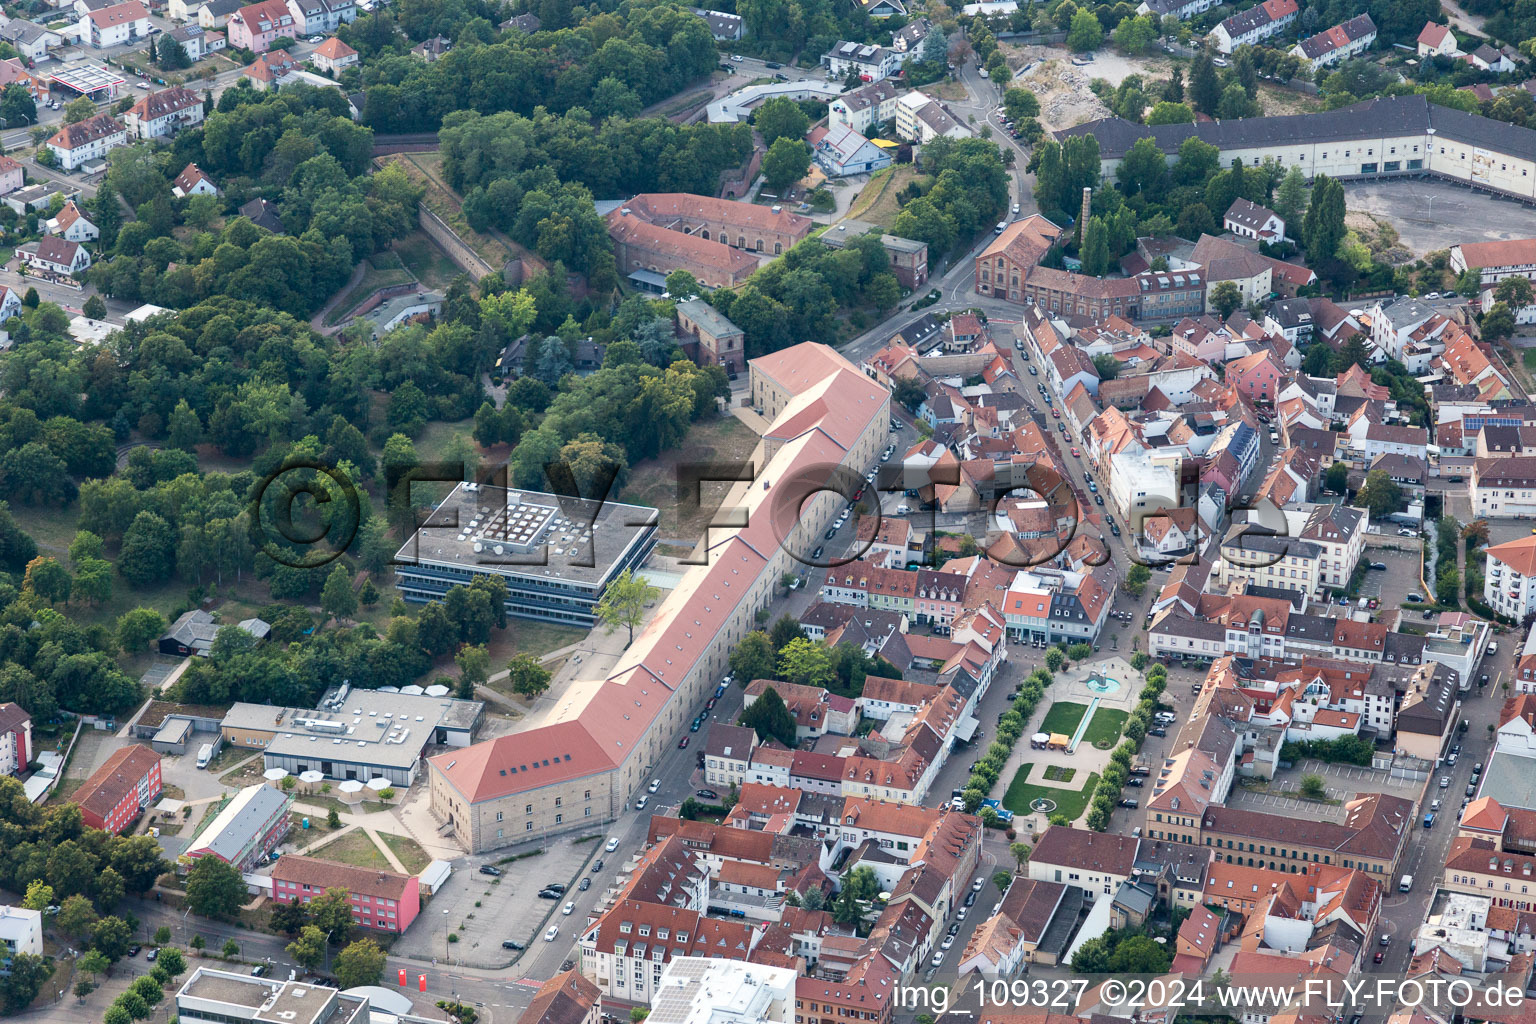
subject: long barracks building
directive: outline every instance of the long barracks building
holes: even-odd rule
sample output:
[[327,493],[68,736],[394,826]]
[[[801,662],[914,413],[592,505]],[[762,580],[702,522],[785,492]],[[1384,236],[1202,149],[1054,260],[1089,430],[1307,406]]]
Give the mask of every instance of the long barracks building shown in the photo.
[[1426,174],[1530,202],[1536,202],[1536,131],[1430,103],[1423,95],[1376,98],[1328,112],[1161,126],[1138,125],[1118,118],[1099,119],[1055,133],[1058,141],[1074,135],[1094,135],[1099,143],[1104,175],[1111,175],[1132,145],[1141,138],[1151,138],[1172,158],[1186,139],[1196,137],[1219,148],[1224,166],[1235,158],[1250,166],[1273,158],[1282,168],[1299,167],[1310,178],[1320,174],[1343,179],[1377,178]]
[[806,343],[749,361],[752,396],[772,424],[763,437],[764,462],[741,502],[747,513],[746,526],[711,532],[705,564],[690,569],[609,673],[570,682],[540,724],[429,759],[431,811],[469,852],[478,853],[552,833],[592,827],[614,819],[634,792],[647,784],[691,716],[727,671],[727,653],[757,625],[757,613],[769,605],[783,573],[802,567],[791,551],[804,558],[845,502],[831,491],[817,491],[844,469],[853,480],[877,463],[887,438],[891,394],[827,346]]

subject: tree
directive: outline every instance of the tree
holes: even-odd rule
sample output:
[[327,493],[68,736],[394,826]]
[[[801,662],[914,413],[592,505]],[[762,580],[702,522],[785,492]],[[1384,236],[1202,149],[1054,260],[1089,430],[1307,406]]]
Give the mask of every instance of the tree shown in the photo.
[[163,582],[171,576],[175,568],[176,533],[168,522],[158,514],[145,510],[138,513],[124,534],[117,564],[119,572],[135,587],[147,587]]
[[364,938],[351,943],[336,956],[333,966],[335,976],[343,988],[350,988],[362,985],[375,985],[379,983],[385,962],[385,954],[373,939]]
[[126,921],[116,916],[107,916],[98,921],[92,933],[92,946],[110,961],[114,962],[120,959],[126,954],[132,943],[132,931]]
[[485,645],[466,645],[455,655],[455,661],[460,669],[458,692],[460,699],[473,700],[476,687],[485,683],[489,679],[490,657]]
[[627,626],[629,637],[626,647],[633,642],[634,630],[643,620],[645,607],[659,597],[659,590],[627,569],[606,586],[595,608],[596,617],[604,626],[606,632],[611,632],[619,626]]
[[221,950],[222,955],[226,959],[232,959],[240,954],[240,945],[235,939],[231,938],[226,940]]
[[1230,317],[1234,311],[1242,305],[1242,295],[1236,284],[1231,281],[1220,281],[1211,289],[1209,299],[1211,305],[1223,319]]
[[189,943],[190,948],[197,950],[203,950],[206,946],[206,941],[201,934],[194,934]]
[[78,940],[83,939],[97,922],[98,916],[90,900],[79,893],[67,898],[60,906],[60,910],[54,921],[56,930],[62,934]]
[[1480,325],[1483,336],[1486,340],[1493,341],[1510,337],[1514,332],[1516,325],[1514,315],[1509,306],[1502,303],[1495,303],[1493,307],[1484,315]]
[[1311,194],[1311,200],[1302,223],[1302,240],[1310,262],[1314,266],[1321,262],[1333,259],[1345,235],[1345,203],[1343,185],[1320,173],[1315,178]]
[[765,187],[781,196],[785,190],[805,176],[810,166],[811,156],[810,150],[801,139],[784,137],[779,139],[769,146],[761,164]]
[[785,97],[776,97],[768,100],[758,109],[752,119],[754,125],[763,138],[764,145],[771,149],[773,143],[782,138],[788,138],[797,142],[803,140],[809,127],[810,119],[798,103]]
[[1329,466],[1324,475],[1324,487],[1328,490],[1341,495],[1346,493],[1348,485],[1348,465],[1341,461],[1336,461]]
[[1188,92],[1190,100],[1197,111],[1215,116],[1221,97],[1221,88],[1212,59],[1207,55],[1203,54],[1196,59],[1191,73]]
[[777,690],[770,685],[739,716],[738,725],[753,728],[760,741],[775,739],[792,749],[796,743],[796,726],[795,721]]
[[1047,648],[1044,657],[1044,661],[1051,672],[1055,672],[1059,671],[1066,665],[1067,659],[1067,655],[1057,645]]
[[525,653],[514,656],[508,663],[509,678],[514,692],[531,700],[536,698],[548,689],[551,676],[550,672],[538,663],[531,655]]
[[76,962],[76,971],[96,976],[106,973],[111,968],[111,961],[99,950],[92,949],[84,951]]
[[1152,126],[1174,124],[1192,123],[1196,120],[1194,112],[1186,103],[1166,101],[1157,102],[1148,114],[1146,123]]
[[344,564],[338,561],[328,575],[322,588],[320,602],[322,610],[336,619],[345,619],[356,613],[358,602],[351,580],[351,575]]
[[1016,122],[1033,117],[1038,117],[1041,108],[1037,97],[1027,89],[1018,87],[1012,87],[1005,90],[1003,97],[1003,104],[1005,113],[1009,119]]
[[1217,117],[1224,119],[1237,119],[1252,116],[1256,105],[1247,92],[1239,82],[1234,81],[1227,85],[1222,91],[1217,108]]
[[1113,355],[1106,353],[1094,357],[1093,362],[1101,382],[1115,379],[1120,372],[1121,364]]
[[1101,44],[1103,37],[1103,29],[1099,20],[1092,12],[1085,9],[1078,9],[1072,16],[1065,43],[1068,50],[1081,53],[1093,51]]
[[1129,569],[1124,580],[1124,589],[1133,596],[1140,596],[1151,577],[1151,573],[1147,566],[1139,563]]
[[20,952],[11,957],[8,976],[0,981],[0,990],[6,1011],[13,1014],[27,1008],[54,972],[54,966],[40,955]]
[[185,957],[179,950],[172,948],[163,948],[159,955],[157,966],[173,979],[184,973],[187,967]]
[[22,901],[22,907],[29,910],[44,911],[54,903],[54,890],[51,886],[40,880],[33,879],[28,885]]
[[155,610],[147,608],[136,608],[124,613],[118,620],[116,626],[116,638],[119,645],[125,652],[136,653],[143,650],[152,642],[164,633],[166,626],[165,619]]
[[1150,138],[1137,139],[1127,152],[1116,171],[1116,176],[1120,189],[1128,196],[1143,194],[1154,201],[1161,196],[1166,187],[1167,173],[1166,158],[1154,140]]
[[1287,234],[1295,232],[1299,223],[1307,208],[1308,192],[1305,176],[1299,166],[1293,164],[1287,171],[1275,192],[1274,210],[1286,223]]
[[163,70],[178,70],[190,66],[191,61],[182,44],[169,34],[164,34],[159,38],[154,47],[156,64]]
[[286,951],[296,962],[312,971],[318,969],[324,961],[326,954],[326,935],[316,925],[307,925],[302,928],[298,937],[286,947]]
[[66,104],[63,110],[63,119],[65,124],[71,124],[86,120],[96,115],[98,111],[95,103],[85,96],[80,96]]
[[327,817],[327,827],[332,830],[341,828],[341,821],[337,809],[333,807],[328,810]]
[[1125,53],[1134,55],[1143,53],[1151,48],[1157,37],[1157,29],[1150,17],[1142,15],[1123,19],[1113,32],[1113,40],[1116,46]]
[[201,857],[194,864],[188,875],[186,889],[188,903],[193,911],[201,916],[218,918],[233,916],[246,901],[247,896],[245,884],[238,870],[215,857]]
[[1532,305],[1536,300],[1533,296],[1533,287],[1530,279],[1518,274],[1501,280],[1494,289],[1495,300],[1512,308],[1518,308]]
[[1324,781],[1321,775],[1310,773],[1301,778],[1300,791],[1304,796],[1315,799],[1323,797],[1326,792]]
[[880,892],[879,878],[868,865],[855,868],[843,876],[841,890],[832,905],[832,916],[838,924],[853,924],[869,912],[875,898]]
[[824,645],[805,638],[797,638],[789,642],[779,653],[779,677],[787,681],[808,686],[827,686],[834,680],[835,668],[831,650]]
[[1397,511],[1402,499],[1401,489],[1384,470],[1372,470],[1366,474],[1365,481],[1355,500],[1358,505],[1368,509],[1372,518],[1380,519]]
[[993,873],[991,880],[994,886],[998,889],[1000,894],[1006,891],[1011,884],[1013,878],[1013,874],[1005,870],[998,870]]
[[28,88],[18,82],[6,86],[0,94],[0,116],[8,127],[14,124],[35,123],[37,119],[36,104]]
[[759,630],[747,634],[729,653],[728,660],[732,673],[740,680],[748,683],[753,680],[774,678],[776,667],[776,656],[771,639],[766,633]]
[[1028,844],[1021,842],[1010,843],[1009,850],[1011,854],[1016,860],[1018,871],[1022,872],[1032,852],[1032,848]]
[[1133,935],[1120,941],[1109,958],[1107,968],[1109,972],[1119,974],[1161,974],[1166,972],[1171,964],[1172,952],[1145,935]]

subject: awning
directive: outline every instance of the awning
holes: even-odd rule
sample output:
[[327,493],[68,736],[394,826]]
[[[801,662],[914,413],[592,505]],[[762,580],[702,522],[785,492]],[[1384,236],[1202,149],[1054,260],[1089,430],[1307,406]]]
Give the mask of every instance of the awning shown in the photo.
[[975,717],[967,716],[961,720],[956,729],[956,733],[959,739],[968,742],[974,737],[980,725],[979,721]]

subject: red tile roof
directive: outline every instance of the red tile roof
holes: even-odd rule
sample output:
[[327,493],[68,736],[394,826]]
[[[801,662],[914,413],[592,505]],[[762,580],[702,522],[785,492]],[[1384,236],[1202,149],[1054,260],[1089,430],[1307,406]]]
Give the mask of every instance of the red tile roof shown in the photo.
[[86,781],[73,795],[72,800],[82,809],[90,812],[102,821],[129,794],[137,790],[140,782],[160,760],[160,755],[142,744],[131,744],[115,751]]

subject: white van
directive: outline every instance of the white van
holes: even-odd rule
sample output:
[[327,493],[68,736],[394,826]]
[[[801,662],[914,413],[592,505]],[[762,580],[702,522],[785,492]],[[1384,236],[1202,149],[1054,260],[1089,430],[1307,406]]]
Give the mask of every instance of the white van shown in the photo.
[[1399,891],[1405,893],[1412,890],[1414,880],[1412,874],[1406,874],[1402,876],[1399,885]]
[[197,759],[197,769],[206,769],[213,756],[213,744],[205,744],[200,747]]

